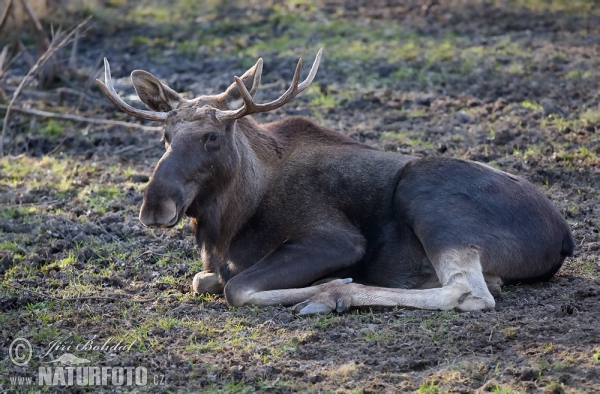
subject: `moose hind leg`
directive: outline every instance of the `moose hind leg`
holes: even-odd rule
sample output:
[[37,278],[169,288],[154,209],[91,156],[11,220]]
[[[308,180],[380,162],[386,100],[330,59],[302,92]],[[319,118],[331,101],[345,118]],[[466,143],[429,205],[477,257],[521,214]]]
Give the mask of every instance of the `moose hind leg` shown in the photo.
[[443,289],[447,288],[450,292],[448,302],[456,302],[454,308],[465,311],[472,310],[491,309],[495,307],[495,301],[489,289],[483,274],[480,258],[479,248],[473,246],[468,247],[456,248],[447,250],[439,254],[439,257],[432,261]]
[[501,294],[501,288],[503,284],[503,283],[502,279],[498,276],[484,273],[484,278],[487,285],[488,289],[493,296],[498,298]]
[[422,309],[445,310],[457,309],[464,311],[491,309],[495,307],[495,302],[485,282],[480,261],[479,252],[476,248],[467,247],[450,249],[437,255],[432,261],[443,287],[428,289],[401,289],[377,287],[350,283],[344,284],[331,283],[329,287],[318,293],[311,298],[295,306],[294,309],[301,314],[322,313],[326,311],[336,311],[341,312],[352,306],[404,306]]

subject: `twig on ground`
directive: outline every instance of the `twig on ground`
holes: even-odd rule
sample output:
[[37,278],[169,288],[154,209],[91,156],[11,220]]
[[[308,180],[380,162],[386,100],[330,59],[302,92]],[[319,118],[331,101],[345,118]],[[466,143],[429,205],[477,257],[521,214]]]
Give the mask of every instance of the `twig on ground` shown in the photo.
[[18,290],[23,291],[56,301],[61,302],[79,301],[86,300],[96,300],[117,301],[126,300],[128,301],[141,303],[154,301],[160,298],[165,298],[169,296],[162,296],[158,295],[150,298],[144,299],[132,299],[130,295],[123,295],[122,297],[100,296],[84,296],[76,297],[58,298],[45,293],[40,292],[28,289],[19,285],[11,284],[11,288],[12,287]]
[[107,235],[108,235],[113,241],[118,240],[120,239],[107,231],[99,220],[97,222],[96,220],[96,225]]
[[55,90],[58,94],[60,99],[62,96],[69,95],[77,96],[81,98],[91,102],[95,102],[96,98],[92,97],[85,93],[81,91],[74,89],[66,87],[62,87]]
[[0,30],[1,32],[3,28],[6,21],[11,8],[12,8],[12,6],[13,0],[9,0],[9,1],[6,8],[5,9],[0,21]]
[[91,19],[91,15],[78,25],[67,34],[64,37],[60,42],[56,43],[56,39],[52,41],[48,49],[37,61],[25,76],[15,91],[11,100],[6,109],[6,113],[3,124],[2,131],[0,138],[0,157],[4,157],[4,140],[11,110],[18,95],[28,82],[30,76],[34,74],[39,69],[60,49],[70,42],[70,38],[86,24]]
[[[60,100],[65,96],[70,95],[79,97],[93,103],[97,102],[99,98],[88,94],[83,91],[70,88],[66,87],[60,87],[55,89],[46,91],[42,91],[27,89],[22,89],[20,95],[29,95],[35,98],[41,99],[45,99],[52,96],[58,96],[57,99]],[[16,87],[0,83],[0,89],[6,91],[10,92],[14,92],[17,88]]]
[[1,78],[4,72],[4,68],[6,60],[8,53],[9,46],[7,45],[5,46],[4,46],[1,53],[0,54],[0,78]]
[[[136,128],[148,131],[158,131],[162,130],[162,127],[156,126],[146,126],[141,124],[105,119],[93,118],[89,118],[76,115],[62,114],[18,107],[12,107],[11,110],[15,112],[19,112],[44,118],[50,118],[68,120],[78,122],[82,122],[94,124],[125,127],[128,128]],[[0,109],[6,109],[9,107],[5,105],[0,105]]]
[[150,145],[141,147],[137,147],[134,145],[130,145],[113,152],[113,155],[116,155],[121,154],[128,151],[132,151],[132,153],[137,153],[154,148],[157,146],[155,145]]
[[3,207],[9,208],[13,208],[23,206],[34,206],[32,205],[41,206],[50,205],[61,202],[61,200],[51,200],[47,201],[38,201],[26,203],[19,203],[10,205],[6,205]]
[[102,65],[103,63],[104,56],[104,52],[102,52],[100,56],[96,62],[96,66],[91,70],[96,70],[96,72],[91,72],[88,79],[87,80],[83,86],[83,90],[84,92],[88,92],[95,83],[96,79],[101,77],[100,76],[104,73],[104,69]]
[[154,251],[149,250],[140,254],[138,257],[141,257],[145,255],[151,255],[165,257],[181,262],[184,262],[184,259],[166,254],[154,252]]
[[69,137],[68,135],[64,137],[63,137],[57,146],[53,148],[49,153],[48,151],[48,155],[51,155],[55,153],[64,143]]
[[76,69],[77,57],[77,53],[78,41],[80,37],[79,32],[76,32],[73,42],[72,48],[68,63],[68,67],[72,69]]

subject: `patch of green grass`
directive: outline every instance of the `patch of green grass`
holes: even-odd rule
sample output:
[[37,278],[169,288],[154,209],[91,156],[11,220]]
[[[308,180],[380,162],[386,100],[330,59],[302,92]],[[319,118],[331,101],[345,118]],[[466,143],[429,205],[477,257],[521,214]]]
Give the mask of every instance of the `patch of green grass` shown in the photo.
[[521,104],[523,107],[534,111],[542,111],[543,109],[543,107],[539,104],[529,101],[523,101]]
[[433,149],[433,144],[429,141],[419,136],[415,136],[414,132],[404,131],[392,131],[382,133],[380,138],[384,141],[388,141],[397,144],[401,146],[412,147],[422,147],[426,149]]
[[576,128],[577,125],[575,124],[574,120],[568,120],[561,116],[557,114],[550,114],[544,119],[542,119],[541,124],[543,126],[555,126],[558,128],[559,132],[563,133],[568,130]]
[[545,371],[549,369],[551,365],[549,360],[544,358],[541,358],[536,361],[541,372]]
[[325,329],[329,328],[332,324],[338,320],[339,320],[338,316],[331,314],[327,314],[325,315],[313,317],[312,318],[316,327],[324,330]]
[[122,198],[122,191],[118,188],[106,185],[97,185],[96,190],[92,189],[89,193],[87,197],[87,201],[96,212],[103,214],[107,212],[112,206],[114,202]]
[[[597,2],[593,0],[509,0],[508,4],[515,8],[520,7],[539,12],[557,12],[565,14],[586,16],[597,10]],[[495,0],[496,4],[500,4],[500,0]],[[502,2],[506,6],[507,2]]]
[[323,109],[329,109],[334,108],[338,105],[339,101],[335,96],[328,94],[321,93],[312,95],[310,104],[311,106]]
[[425,381],[420,385],[419,389],[415,391],[415,393],[422,394],[437,394],[441,392],[440,387],[441,382],[436,382],[433,378],[429,381]]
[[11,241],[4,241],[0,242],[0,250],[15,250],[18,246],[19,245],[15,242]]
[[64,128],[63,126],[52,119],[50,119],[45,126],[45,127],[39,129],[40,134],[50,138],[55,138],[60,137],[64,135]]
[[254,391],[254,388],[250,386],[246,386],[244,382],[238,382],[230,381],[225,383],[220,387],[214,383],[207,386],[202,389],[202,392],[208,394],[236,394],[249,393]]
[[581,120],[587,123],[596,123],[600,122],[600,107],[596,108],[590,108],[586,109],[584,113],[582,113],[579,117]]
[[501,334],[507,339],[512,339],[516,338],[518,334],[520,329],[517,327],[510,326],[512,327],[507,327],[501,330]]
[[495,394],[518,394],[521,393],[517,390],[513,390],[513,389],[498,385],[499,384],[491,384],[490,387],[491,392]]
[[77,261],[77,257],[76,257],[74,252],[70,251],[66,257],[54,262],[41,267],[41,272],[47,272],[51,270],[63,270],[67,268]]
[[592,354],[591,361],[597,364],[600,364],[600,348],[596,348],[593,355]]
[[566,80],[567,79],[575,79],[583,77],[582,76],[582,72],[579,70],[575,69],[570,71],[565,75]]
[[225,347],[220,341],[213,339],[203,342],[198,342],[197,338],[194,336],[189,343],[186,348],[187,351],[206,353],[218,352]]
[[170,330],[175,327],[179,325],[180,323],[178,319],[170,317],[163,317],[158,320],[156,324],[157,326],[166,330]]
[[32,338],[36,341],[47,343],[55,340],[59,337],[59,333],[58,329],[52,326],[46,325],[45,324],[40,327],[36,329],[32,330]]
[[389,332],[381,331],[370,330],[365,332],[363,338],[365,342],[387,343],[391,343],[395,342],[396,338],[393,334]]

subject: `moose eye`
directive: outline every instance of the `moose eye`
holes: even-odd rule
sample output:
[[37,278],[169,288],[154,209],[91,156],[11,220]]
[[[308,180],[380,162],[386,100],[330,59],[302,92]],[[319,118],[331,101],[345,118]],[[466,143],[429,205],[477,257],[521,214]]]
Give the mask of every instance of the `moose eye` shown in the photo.
[[219,135],[214,133],[208,136],[208,141],[213,142],[217,141],[219,139]]

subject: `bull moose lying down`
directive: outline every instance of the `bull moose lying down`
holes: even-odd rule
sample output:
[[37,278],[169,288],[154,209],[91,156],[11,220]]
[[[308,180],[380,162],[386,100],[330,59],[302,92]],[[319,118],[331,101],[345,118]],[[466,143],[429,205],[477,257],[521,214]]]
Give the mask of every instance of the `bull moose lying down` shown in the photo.
[[105,84],[98,80],[101,90],[119,109],[139,118],[163,122],[166,152],[156,166],[145,192],[139,219],[146,226],[169,228],[177,224],[184,215],[191,217],[197,243],[201,246],[204,270],[193,279],[195,292],[223,292],[229,305],[294,305],[299,314],[341,312],[352,306],[405,306],[413,308],[475,310],[493,308],[501,285],[546,280],[555,274],[567,256],[573,256],[574,242],[567,222],[544,194],[526,180],[472,161],[438,157],[420,158],[382,152],[302,118],[294,117],[267,124],[259,124],[248,115],[278,109],[308,87],[316,75],[321,56],[320,50],[306,80],[299,84],[302,61],[298,62],[291,86],[280,98],[262,105],[253,101],[261,80],[262,58],[222,94],[186,99],[145,71],[135,70],[131,76],[135,90],[150,111],[135,109],[119,98],[112,84],[109,65],[105,59]]

